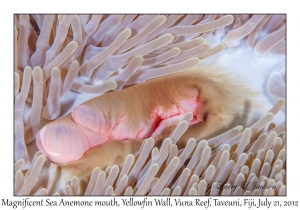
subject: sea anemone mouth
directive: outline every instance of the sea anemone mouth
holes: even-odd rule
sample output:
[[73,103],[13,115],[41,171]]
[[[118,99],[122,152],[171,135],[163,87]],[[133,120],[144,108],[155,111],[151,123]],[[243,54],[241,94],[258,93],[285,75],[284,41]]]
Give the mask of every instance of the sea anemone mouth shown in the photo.
[[[204,69],[192,70],[150,80],[122,90],[106,94],[90,100],[74,108],[70,114],[52,122],[43,127],[36,135],[36,142],[39,149],[49,160],[58,163],[64,163],[78,160],[85,154],[87,150],[105,143],[111,140],[121,140],[144,139],[152,137],[157,141],[162,141],[169,136],[177,125],[183,118],[187,118],[186,114],[191,112],[192,116],[187,121],[192,130],[196,130],[192,126],[196,127],[199,132],[190,132],[198,140],[216,135],[230,128],[227,124],[232,121],[242,114],[242,109],[236,106],[242,107],[245,100],[245,95],[250,98],[253,97],[251,108],[255,102],[254,94],[236,82],[219,73],[212,73]],[[185,146],[187,139],[178,142],[178,145]],[[236,89],[234,93],[229,90]],[[134,106],[131,105],[134,100]]]
[[[15,113],[14,141],[15,169],[15,194],[24,195],[84,195],[285,195],[286,175],[285,86],[286,15],[241,14],[229,15],[210,14],[168,15],[23,15],[15,15],[15,62],[14,83]],[[247,190],[239,188],[235,191],[207,189],[208,182],[225,181],[227,186],[241,185],[242,179],[251,183],[258,181],[277,186],[276,190]],[[148,83],[154,86],[142,90]],[[73,146],[63,139],[73,140]],[[155,81],[165,81],[158,86]],[[195,75],[200,75],[196,84]],[[151,94],[145,97],[146,92]]]
[[[201,122],[202,118],[199,113],[202,104],[199,99],[199,94],[197,90],[191,89],[186,97],[178,96],[174,90],[171,92],[177,96],[175,97],[169,97],[170,91],[164,91],[166,95],[162,94],[158,97],[154,97],[146,91],[142,93],[139,103],[141,107],[150,106],[136,111],[141,112],[135,117],[132,109],[128,109],[132,100],[138,100],[137,97],[133,97],[122,91],[114,94],[115,96],[102,97],[96,98],[74,108],[70,114],[48,124],[39,131],[36,136],[36,142],[39,149],[49,160],[58,163],[64,163],[77,160],[81,158],[87,150],[105,143],[111,140],[118,140],[145,139],[151,137],[155,138],[157,141],[162,140],[168,136],[182,119],[186,119],[191,125]],[[116,102],[123,104],[123,111],[118,113],[113,114]],[[137,96],[142,92],[135,91],[144,87],[136,87],[125,90]],[[146,90],[153,89],[153,85],[160,85],[165,81],[161,81],[144,88]],[[69,148],[77,152],[64,153]],[[153,104],[149,106],[149,100],[154,100]],[[79,144],[71,146],[74,141]],[[126,95],[126,97],[120,97],[121,94]],[[128,96],[131,100],[124,100]],[[81,148],[76,150],[76,147]],[[131,122],[135,120],[138,122]],[[176,97],[180,98],[180,101]]]

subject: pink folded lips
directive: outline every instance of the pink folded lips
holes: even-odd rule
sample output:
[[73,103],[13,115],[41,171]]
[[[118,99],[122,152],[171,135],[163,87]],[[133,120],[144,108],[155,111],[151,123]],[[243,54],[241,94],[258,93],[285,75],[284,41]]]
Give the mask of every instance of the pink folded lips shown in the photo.
[[171,109],[165,110],[159,105],[152,111],[148,125],[140,121],[138,131],[133,132],[128,129],[128,123],[124,120],[124,116],[120,116],[117,120],[107,119],[106,118],[105,114],[101,114],[94,108],[89,107],[85,104],[80,105],[74,109],[70,115],[52,122],[43,127],[36,135],[36,142],[39,149],[49,160],[59,163],[74,161],[79,159],[83,156],[85,152],[92,148],[100,145],[109,140],[119,140],[142,139],[150,137],[154,137],[161,133],[165,128],[177,126],[177,124],[187,112],[193,112],[193,118],[190,122],[190,126],[203,120],[198,118],[198,112],[202,105],[197,94],[195,97],[179,101],[177,105],[174,104]]

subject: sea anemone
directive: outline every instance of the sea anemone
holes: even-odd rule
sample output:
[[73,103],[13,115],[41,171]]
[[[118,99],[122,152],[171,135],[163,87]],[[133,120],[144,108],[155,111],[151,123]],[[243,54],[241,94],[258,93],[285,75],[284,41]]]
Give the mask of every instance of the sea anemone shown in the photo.
[[[21,195],[286,195],[285,87],[285,15],[123,15],[23,15],[15,15],[15,60],[14,83],[15,115],[14,145],[15,169],[15,195]],[[248,65],[242,67],[240,61]]]

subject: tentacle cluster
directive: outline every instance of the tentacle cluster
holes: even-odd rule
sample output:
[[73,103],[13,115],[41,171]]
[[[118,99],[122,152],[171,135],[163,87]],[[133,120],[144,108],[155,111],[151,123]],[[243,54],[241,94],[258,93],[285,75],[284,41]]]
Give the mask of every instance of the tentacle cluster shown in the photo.
[[[207,140],[196,142],[187,135],[186,147],[178,149],[173,138],[179,139],[183,134],[180,128],[188,126],[189,117],[184,118],[170,135],[170,139],[163,141],[161,147],[155,147],[150,137],[142,147],[143,153],[134,154],[142,146],[140,141],[125,142],[118,146],[114,145],[115,150],[125,152],[122,157],[106,168],[91,168],[92,173],[89,179],[84,179],[83,183],[89,183],[86,188],[81,185],[80,173],[74,178],[70,172],[48,161],[36,148],[35,135],[48,123],[68,114],[77,106],[90,99],[104,94],[109,91],[120,90],[125,86],[134,85],[151,79],[181,72],[198,67],[203,60],[220,52],[226,47],[236,47],[242,40],[259,55],[281,56],[285,54],[285,15],[73,15],[15,15],[15,49],[14,88],[15,110],[14,142],[15,148],[15,194],[26,195],[38,194],[42,195],[51,194],[116,194],[120,195],[141,194],[160,194],[164,195],[205,194],[269,194],[281,195],[285,193],[285,125],[270,124],[271,132],[264,130],[265,134],[258,135],[260,130],[272,122],[273,114],[268,114],[259,121],[243,131],[241,127],[223,134],[224,140],[212,136]],[[260,180],[271,185],[275,182],[276,190],[254,191],[238,189],[234,192],[206,190],[203,186],[211,181],[215,182],[222,172],[221,166],[225,166],[229,177],[228,185],[237,185],[244,180]],[[267,83],[267,90],[272,98],[284,98],[285,76],[283,72],[272,73]],[[211,47],[205,40],[213,35],[222,36],[222,43]],[[168,177],[164,171],[172,171]],[[208,166],[205,172],[202,166]],[[228,160],[226,165],[221,160]],[[150,162],[146,161],[149,154]]]
[[[128,153],[120,167],[116,165],[109,165],[101,169],[96,166],[88,178],[82,179],[82,174],[78,173],[87,170],[86,160],[91,161],[102,156],[91,157],[87,155],[77,163],[72,164],[67,167],[62,166],[62,172],[69,175],[69,181],[59,188],[52,188],[55,184],[55,177],[59,176],[57,166],[46,160],[42,154],[38,152],[35,156],[32,166],[24,178],[20,170],[23,166],[25,161],[19,160],[15,165],[17,172],[15,176],[16,180],[16,192],[21,195],[28,194],[35,185],[35,181],[46,179],[46,183],[44,188],[37,187],[35,193],[42,195],[52,194],[59,195],[137,195],[286,195],[286,163],[285,128],[284,124],[275,127],[271,124],[265,132],[261,132],[265,126],[270,124],[276,114],[285,105],[285,100],[280,99],[273,108],[253,125],[245,129],[239,126],[211,139],[198,141],[192,138],[188,140],[185,148],[179,150],[176,144],[180,137],[188,128],[188,122],[193,114],[188,113],[180,122],[172,134],[162,142],[160,148],[154,146],[155,142],[153,138],[146,139],[135,148],[129,145],[137,145],[136,141],[126,141],[118,145],[115,141],[104,145],[105,147],[94,148],[98,153],[110,151]],[[54,178],[48,181],[44,174],[39,174],[44,164],[48,164],[48,176]],[[70,176],[77,173],[78,176]],[[266,188],[263,186],[271,186]]]

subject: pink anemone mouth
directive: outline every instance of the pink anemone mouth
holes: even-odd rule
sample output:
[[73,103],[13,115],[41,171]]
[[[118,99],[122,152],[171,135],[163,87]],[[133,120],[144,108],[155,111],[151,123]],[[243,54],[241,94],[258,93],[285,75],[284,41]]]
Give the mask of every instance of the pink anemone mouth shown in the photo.
[[[40,151],[50,160],[54,162],[61,163],[74,161],[79,159],[83,156],[85,152],[92,148],[105,143],[110,140],[120,140],[143,139],[150,137],[154,138],[160,134],[166,129],[173,130],[186,113],[190,112],[194,115],[188,125],[192,125],[202,121],[198,114],[202,104],[199,99],[198,91],[194,91],[194,96],[186,99],[180,100],[167,109],[161,105],[157,105],[149,114],[147,123],[140,121],[136,129],[132,129],[128,126],[131,116],[121,115],[114,119],[107,120],[107,114],[99,112],[93,106],[89,106],[86,104],[79,105],[72,111],[70,115],[48,124],[39,131],[36,136],[37,145]],[[125,119],[129,117],[129,121]]]

